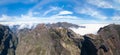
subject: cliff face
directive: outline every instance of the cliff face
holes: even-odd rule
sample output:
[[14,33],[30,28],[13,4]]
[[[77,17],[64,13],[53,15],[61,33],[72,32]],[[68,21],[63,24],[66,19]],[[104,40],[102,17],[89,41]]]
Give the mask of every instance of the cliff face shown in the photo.
[[104,50],[100,50],[99,52],[99,55],[103,54],[106,55],[120,55],[120,43],[119,45],[120,41],[120,25],[111,24],[111,25],[106,26],[102,28],[98,31],[99,37],[101,38],[102,44],[106,45],[106,47],[107,47],[109,51],[105,52],[102,51]]
[[[82,39],[82,41],[78,41],[77,43],[82,43],[76,46],[78,46],[80,50],[80,55],[119,55],[120,53],[120,43],[119,45],[120,41],[120,25],[111,24],[102,28],[99,29],[101,30],[99,30],[97,35],[91,34],[87,34],[81,37],[84,37],[80,39]],[[76,39],[75,40],[76,42]]]
[[28,30],[23,33],[24,32],[19,32],[18,38],[19,36],[19,42],[18,46],[16,50],[16,55],[80,55],[80,50],[77,45],[72,38],[74,38],[78,35],[72,34],[74,33],[69,30],[64,28],[47,28],[44,24],[40,24],[39,26],[38,24],[36,28],[32,30]]
[[82,42],[81,53],[81,55],[120,55],[120,43],[119,45],[120,41],[120,25],[111,24],[102,28],[99,29],[101,30],[99,30],[97,35],[92,34],[88,34],[84,36],[83,35],[84,39]]
[[17,44],[17,38],[10,30],[7,26],[0,25],[0,55],[15,55],[15,52]]

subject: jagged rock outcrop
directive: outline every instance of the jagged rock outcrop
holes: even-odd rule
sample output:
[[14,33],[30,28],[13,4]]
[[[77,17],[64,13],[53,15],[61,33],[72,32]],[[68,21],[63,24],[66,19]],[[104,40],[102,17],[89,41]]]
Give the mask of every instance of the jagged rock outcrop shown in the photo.
[[12,32],[9,28],[9,27],[1,25],[0,26],[0,55],[15,55],[15,52],[17,44],[17,38]]
[[48,28],[44,25],[46,24],[39,24],[35,29],[31,30],[26,30],[25,32],[21,32],[21,30],[18,35],[19,39],[19,43],[16,50],[16,55],[80,55],[80,50],[78,46],[79,44],[74,40],[78,37],[77,36],[74,32],[71,32],[71,30],[65,28],[59,27],[61,28],[56,27],[58,28],[54,28],[50,27],[52,28]]
[[80,41],[82,45],[80,48],[81,52],[81,55],[119,55],[120,53],[120,43],[119,45],[120,41],[120,25],[115,24],[111,24],[102,28],[99,29],[101,30],[99,30],[97,35],[92,34],[88,34],[84,36],[82,37],[84,37],[83,41]]
[[101,30],[99,30],[97,35],[92,34],[88,34],[82,37],[84,37],[84,39],[82,42],[81,53],[81,55],[119,55],[120,53],[120,43],[119,45],[120,41],[120,25],[112,24],[109,25],[102,28],[99,29]]
[[105,52],[102,50],[99,51],[99,55],[120,55],[120,43],[119,45],[120,41],[120,25],[115,24],[111,24],[102,28],[98,31],[99,36],[102,42],[102,44],[103,44],[108,48],[106,52]]

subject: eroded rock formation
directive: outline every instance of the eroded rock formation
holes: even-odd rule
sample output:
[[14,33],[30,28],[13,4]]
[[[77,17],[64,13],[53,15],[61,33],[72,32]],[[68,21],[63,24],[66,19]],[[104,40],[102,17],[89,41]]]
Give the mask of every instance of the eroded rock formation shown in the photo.
[[0,55],[15,55],[15,52],[17,44],[17,38],[12,32],[9,28],[9,27],[1,25],[0,26]]

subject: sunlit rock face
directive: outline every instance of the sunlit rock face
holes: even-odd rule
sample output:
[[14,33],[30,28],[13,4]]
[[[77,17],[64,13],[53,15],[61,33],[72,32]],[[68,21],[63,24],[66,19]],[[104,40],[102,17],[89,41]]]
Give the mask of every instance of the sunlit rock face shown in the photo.
[[[49,28],[44,24],[41,24],[37,25],[35,29],[31,30],[28,30],[24,31],[24,33],[20,31],[19,34],[19,42],[16,52],[19,55],[21,53],[25,54],[26,55],[32,54],[39,55],[39,54],[42,55],[49,55],[47,54],[54,55],[115,55],[120,54],[119,51],[119,45],[118,43],[120,42],[119,37],[119,29],[120,25],[118,25],[112,24],[99,29],[97,34],[96,35],[94,34],[87,34],[82,36],[75,33],[70,29],[56,26],[57,27],[49,26]],[[23,51],[20,49],[23,49],[27,51]],[[30,46],[28,47],[25,46]]]
[[17,44],[17,38],[9,28],[10,27],[6,26],[0,25],[0,55],[15,55],[15,52]]
[[52,28],[48,28],[44,25],[46,24],[38,24],[36,28],[32,30],[28,30],[24,32],[25,31],[20,31],[18,35],[19,39],[19,43],[16,50],[16,55],[22,55],[20,54],[25,55],[78,55],[80,54],[80,50],[78,46],[77,47],[77,42],[74,41],[74,38],[78,37],[77,36],[75,33],[68,29],[64,28],[54,28],[50,27]]

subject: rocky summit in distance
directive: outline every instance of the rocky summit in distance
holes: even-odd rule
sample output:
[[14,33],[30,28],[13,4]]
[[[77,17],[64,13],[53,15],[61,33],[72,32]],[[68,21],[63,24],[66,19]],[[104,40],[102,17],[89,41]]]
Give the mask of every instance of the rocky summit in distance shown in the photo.
[[70,28],[70,27],[75,28],[79,28],[81,26],[78,26],[78,25],[66,22],[56,22],[58,23],[46,24],[47,27],[53,27],[51,28],[57,27]]
[[[66,23],[62,22],[58,22],[60,23],[48,24],[39,24],[33,29],[24,28],[24,29],[17,30],[16,29],[17,33],[11,32],[15,30],[13,28],[12,31],[6,26],[0,25],[0,55],[120,55],[120,25],[118,24],[111,24],[106,26],[99,29],[97,34],[87,34],[82,36],[77,34],[70,29],[68,28],[75,26],[72,24],[73,26],[69,25],[67,27]],[[75,25],[77,28],[78,26]],[[67,23],[67,24],[71,24],[69,23]]]

